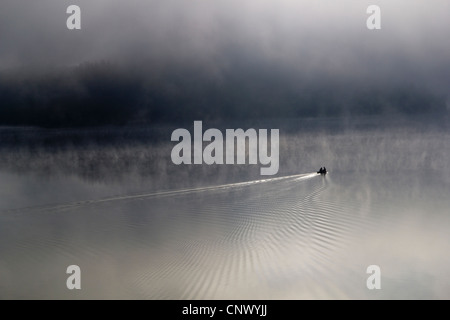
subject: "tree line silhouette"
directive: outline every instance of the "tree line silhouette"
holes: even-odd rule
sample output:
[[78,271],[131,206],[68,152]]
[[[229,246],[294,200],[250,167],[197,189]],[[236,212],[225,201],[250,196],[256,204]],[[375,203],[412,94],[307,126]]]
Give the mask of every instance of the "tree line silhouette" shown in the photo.
[[194,120],[209,120],[309,117],[396,114],[413,114],[446,112],[445,99],[422,88],[411,86],[374,85],[353,83],[342,84],[338,79],[319,79],[307,81],[297,74],[268,66],[237,66],[224,71],[218,76],[190,67],[163,68],[159,71],[123,67],[107,62],[96,62],[45,72],[28,72],[12,71],[0,73],[0,125],[7,126],[71,127],[114,126],[140,124],[190,122]]

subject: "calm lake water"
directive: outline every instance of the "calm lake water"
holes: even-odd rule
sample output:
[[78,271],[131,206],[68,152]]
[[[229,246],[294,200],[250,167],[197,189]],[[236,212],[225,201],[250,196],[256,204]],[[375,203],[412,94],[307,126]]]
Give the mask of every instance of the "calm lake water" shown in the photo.
[[[196,299],[357,299],[450,298],[450,134],[446,126],[417,126],[418,122],[382,125],[376,121],[341,127],[332,122],[313,125],[302,123],[303,130],[280,129],[280,173],[273,177],[259,177],[259,166],[175,166],[169,161],[172,144],[163,131],[161,140],[145,129],[104,129],[91,132],[81,131],[1,128],[0,183],[0,298],[76,299],[81,298]],[[81,290],[70,291],[66,287],[68,265],[78,265],[81,269]],[[381,270],[381,290],[367,290],[368,265],[378,265]],[[314,173],[323,164],[331,172],[324,177]]]

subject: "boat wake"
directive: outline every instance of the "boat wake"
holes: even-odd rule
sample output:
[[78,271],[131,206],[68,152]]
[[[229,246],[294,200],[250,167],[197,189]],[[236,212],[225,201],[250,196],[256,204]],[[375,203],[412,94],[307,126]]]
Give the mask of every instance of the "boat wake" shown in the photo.
[[21,208],[2,210],[7,213],[16,212],[20,212],[28,210],[51,211],[55,211],[68,209],[76,207],[102,203],[129,200],[137,200],[155,197],[166,197],[211,191],[227,190],[235,188],[239,188],[251,186],[258,184],[278,181],[291,180],[296,181],[313,178],[318,175],[314,173],[310,173],[308,174],[299,174],[279,177],[256,180],[221,185],[204,187],[192,188],[175,190],[161,191],[149,193],[126,195],[122,195],[105,198],[80,201],[50,205],[43,205]]
[[[308,173],[215,186],[121,196],[62,204],[11,210],[1,216],[2,243],[8,243],[7,247],[0,245],[3,259],[12,263],[6,266],[11,279],[19,279],[27,285],[29,297],[43,296],[42,284],[34,279],[45,278],[48,270],[58,270],[74,263],[83,267],[83,298],[205,299],[338,298],[348,294],[335,286],[333,266],[345,263],[343,254],[355,237],[364,222],[359,215],[361,208],[356,201],[348,202],[333,196],[333,185],[331,179],[314,173]],[[70,293],[50,283],[44,291],[47,297],[69,297]],[[29,265],[43,274],[25,276],[24,266]],[[22,286],[16,283],[7,290],[10,294]],[[54,271],[61,276],[60,283],[65,283],[64,273]],[[9,287],[0,280],[0,286]]]

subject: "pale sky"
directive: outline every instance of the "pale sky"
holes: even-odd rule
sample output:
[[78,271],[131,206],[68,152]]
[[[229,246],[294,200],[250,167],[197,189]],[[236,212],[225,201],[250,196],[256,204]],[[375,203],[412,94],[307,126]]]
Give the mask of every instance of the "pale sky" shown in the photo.
[[[214,73],[231,67],[236,59],[253,63],[267,63],[319,77],[330,75],[352,78],[391,80],[416,79],[445,91],[450,83],[449,69],[450,65],[450,1],[444,0],[425,1],[421,0],[373,1],[341,0],[248,0],[244,1],[230,0],[105,0],[49,1],[2,0],[0,4],[0,70],[33,67],[69,66],[88,61],[106,60],[124,64],[142,64],[154,69],[169,64],[197,64]],[[71,3],[81,7],[81,30],[69,31],[66,27],[66,9]],[[381,30],[370,31],[366,28],[367,8],[371,3],[381,7]]]

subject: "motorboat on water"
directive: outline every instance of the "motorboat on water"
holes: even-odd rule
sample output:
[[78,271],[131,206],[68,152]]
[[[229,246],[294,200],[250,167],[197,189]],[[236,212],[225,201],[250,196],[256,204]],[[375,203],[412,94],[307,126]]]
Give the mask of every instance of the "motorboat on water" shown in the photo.
[[327,174],[327,170],[326,167],[321,168],[323,167],[321,167],[319,170],[318,172],[317,170],[317,174],[325,175]]

